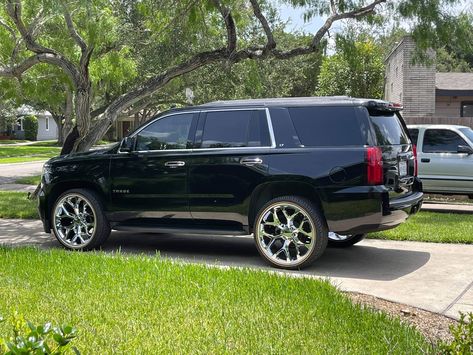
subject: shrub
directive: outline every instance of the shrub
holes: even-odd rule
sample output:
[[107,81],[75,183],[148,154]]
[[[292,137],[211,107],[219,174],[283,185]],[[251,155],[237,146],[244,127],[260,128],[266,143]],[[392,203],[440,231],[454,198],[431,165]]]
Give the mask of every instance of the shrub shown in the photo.
[[[65,354],[68,350],[72,350],[76,354],[81,354],[75,347],[71,347],[70,343],[76,336],[76,329],[68,325],[60,327],[52,327],[51,323],[47,323],[43,325],[36,326],[31,323],[26,321],[22,317],[15,316],[13,319],[13,336],[8,338],[0,339],[0,354],[22,355],[27,354]],[[5,321],[0,315],[0,323]]]
[[457,326],[450,326],[450,331],[454,339],[449,343],[441,342],[439,345],[439,350],[441,354],[455,355],[472,354],[473,352],[473,313],[468,313],[468,320],[465,320],[465,314],[460,313],[460,320]]
[[38,121],[35,115],[25,115],[23,119],[23,126],[25,134],[25,139],[34,141],[37,139],[38,129]]

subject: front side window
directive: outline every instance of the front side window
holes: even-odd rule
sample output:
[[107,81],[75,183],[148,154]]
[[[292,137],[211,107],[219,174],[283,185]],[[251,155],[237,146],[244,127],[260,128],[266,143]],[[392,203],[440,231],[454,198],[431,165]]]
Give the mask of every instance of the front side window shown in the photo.
[[429,129],[425,131],[423,145],[423,152],[428,153],[457,153],[459,145],[468,145],[463,138],[462,138],[455,132],[450,130],[444,129]]
[[473,101],[467,101],[461,103],[461,117],[473,117]]
[[162,118],[152,123],[139,132],[137,136],[136,150],[141,151],[160,150],[183,149],[190,147],[190,139],[189,134],[194,114],[190,113],[184,114],[176,114]]
[[206,115],[202,136],[201,148],[217,148],[240,147],[266,147],[271,145],[266,115],[265,110],[236,110],[232,111],[222,111],[208,112]]

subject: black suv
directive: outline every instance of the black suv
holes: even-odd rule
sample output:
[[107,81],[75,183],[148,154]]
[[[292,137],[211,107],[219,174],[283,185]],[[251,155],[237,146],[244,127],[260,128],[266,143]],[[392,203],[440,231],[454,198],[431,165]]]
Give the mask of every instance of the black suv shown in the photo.
[[343,97],[306,98],[223,101],[164,112],[139,128],[116,146],[108,149],[53,158],[45,164],[39,201],[39,209],[46,233],[52,229],[59,242],[67,248],[87,250],[98,247],[107,239],[111,230],[169,233],[244,235],[253,233],[257,249],[266,261],[277,267],[294,269],[305,267],[321,256],[328,243],[335,246],[349,246],[361,240],[365,233],[393,228],[418,211],[422,202],[422,186],[416,175],[416,154],[397,106],[384,101]]

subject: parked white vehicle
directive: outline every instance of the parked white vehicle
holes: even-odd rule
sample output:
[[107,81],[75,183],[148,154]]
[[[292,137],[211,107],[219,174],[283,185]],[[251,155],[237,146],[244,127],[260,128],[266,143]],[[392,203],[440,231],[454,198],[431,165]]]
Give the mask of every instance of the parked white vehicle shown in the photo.
[[424,191],[429,193],[464,194],[473,200],[473,130],[469,127],[454,125],[407,125],[413,142],[417,146],[418,166],[418,176],[422,179]]

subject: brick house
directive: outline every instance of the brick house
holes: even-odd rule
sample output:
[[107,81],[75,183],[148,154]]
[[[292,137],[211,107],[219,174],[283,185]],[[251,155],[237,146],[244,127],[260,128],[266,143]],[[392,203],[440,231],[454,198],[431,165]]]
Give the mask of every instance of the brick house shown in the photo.
[[437,73],[435,69],[435,52],[431,50],[428,54],[432,60],[432,65],[412,64],[412,55],[415,48],[415,42],[406,35],[392,51],[386,59],[385,88],[385,100],[401,103],[404,107],[403,115],[408,123],[428,123],[459,124],[473,127],[473,73]]

